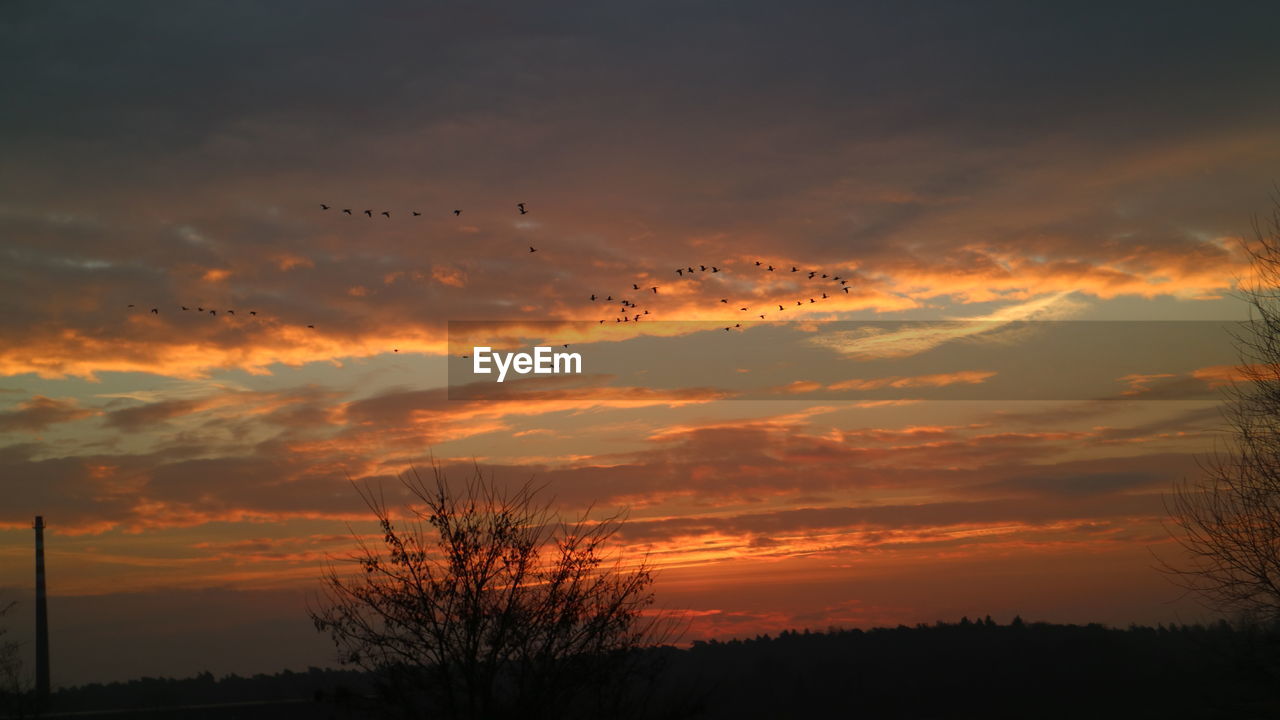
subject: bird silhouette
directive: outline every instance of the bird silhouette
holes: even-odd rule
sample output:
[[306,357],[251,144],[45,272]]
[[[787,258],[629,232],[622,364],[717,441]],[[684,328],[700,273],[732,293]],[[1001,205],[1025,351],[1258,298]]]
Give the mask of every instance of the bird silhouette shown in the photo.
[[529,248],[529,252],[532,253],[537,252],[536,248],[535,248],[531,246]]
[[794,266],[793,266],[791,270],[791,272],[797,272],[798,270],[798,268]]
[[681,268],[677,268],[676,271],[679,276],[683,276],[683,274],[684,270]]
[[653,293],[656,294],[658,293],[658,287],[656,286],[654,286],[650,288]]
[[810,298],[809,301],[810,303],[814,303],[815,301],[815,299],[814,298]]
[[133,304],[128,304],[127,308],[132,308],[136,306]]
[[755,266],[758,267],[762,265],[762,262],[760,261],[755,261]]
[[330,206],[326,204],[321,203],[320,207],[321,205],[322,210],[326,210],[330,209]]
[[350,209],[343,209],[343,213],[348,215],[352,215],[352,210]]
[[216,316],[217,312],[216,310],[212,309],[210,311],[209,309],[209,314]]
[[759,316],[762,320],[766,317],[763,314]]
[[705,265],[700,265],[700,270],[704,272],[708,269],[707,268]]
[[411,211],[413,216],[421,216],[421,212],[417,211]]
[[844,292],[848,293],[850,289],[850,288],[846,286],[842,288]]
[[158,308],[152,308],[150,312],[153,314],[157,314],[158,316]]
[[741,306],[740,311],[746,311],[749,309],[746,307],[742,307]]
[[718,267],[714,266],[712,266],[712,271],[713,273],[717,273],[720,271]]
[[391,215],[389,211],[383,211],[381,214],[389,219]]
[[228,314],[232,315],[236,314],[234,310],[229,310],[225,312],[229,313]]
[[[204,312],[204,308],[202,307],[197,307],[197,311],[202,313]],[[131,305],[130,307],[132,307]]]
[[522,203],[517,203],[517,206],[521,215],[527,214],[527,209],[526,211],[525,203],[521,202]]
[[372,213],[371,209],[367,209],[363,212],[367,216],[371,218],[373,213]]
[[455,216],[460,216],[460,215],[462,211],[460,209],[456,209],[452,211]]
[[720,302],[723,303],[727,304],[728,302],[728,300],[724,298],[720,299]]
[[825,292],[820,296],[824,299],[827,299],[828,297],[828,296]]
[[770,265],[769,265],[767,269],[767,270],[771,272],[775,271],[775,270],[774,266]]
[[310,329],[315,329],[315,326],[311,324],[310,324],[306,326]]
[[249,313],[251,316],[255,316],[257,315],[256,311],[252,311],[253,310],[249,311]]
[[638,290],[640,289],[638,285],[639,284],[633,284],[633,288],[634,290]]
[[590,297],[590,300],[594,302],[595,301],[597,300],[597,296],[594,294],[593,293]]
[[781,304],[777,306],[779,311],[783,311],[784,309],[784,308]]
[[189,308],[186,306],[181,306],[181,309],[184,311],[189,311]]

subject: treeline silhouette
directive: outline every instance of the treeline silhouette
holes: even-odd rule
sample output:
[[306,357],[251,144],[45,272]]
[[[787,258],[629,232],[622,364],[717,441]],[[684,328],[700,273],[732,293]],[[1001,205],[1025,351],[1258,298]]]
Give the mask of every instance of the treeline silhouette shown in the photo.
[[[870,718],[1102,718],[1227,718],[1280,717],[1280,632],[1225,624],[1115,627],[1014,622],[1002,625],[987,619],[863,630],[790,631],[741,640],[696,642],[686,649],[664,648],[645,651],[663,667],[658,679],[644,678],[646,702],[624,713],[636,717],[761,718],[865,717]],[[313,668],[309,671],[217,679],[207,673],[183,680],[145,678],[124,683],[96,684],[58,690],[51,699],[51,713],[210,705],[235,702],[239,705],[174,713],[173,717],[381,717],[377,679],[362,672]],[[252,710],[246,703],[262,703],[265,709]]]

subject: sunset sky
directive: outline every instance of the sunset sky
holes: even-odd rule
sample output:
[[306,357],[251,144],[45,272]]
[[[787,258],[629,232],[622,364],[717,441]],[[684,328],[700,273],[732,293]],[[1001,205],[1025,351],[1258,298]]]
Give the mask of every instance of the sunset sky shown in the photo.
[[[691,614],[690,639],[812,628],[925,622],[971,615],[1124,625],[1210,618],[1152,566],[1173,556],[1160,496],[1224,440],[1218,396],[1236,358],[1225,323],[1249,317],[1233,290],[1250,272],[1242,247],[1280,182],[1280,70],[1274,5],[1130,5],[1124,10],[1018,3],[384,3],[6,3],[0,20],[0,602],[19,600],[12,632],[29,637],[33,515],[46,517],[54,685],[152,675],[269,671],[335,663],[305,614],[324,564],[376,529],[350,481],[392,486],[397,473],[436,462],[459,478],[475,463],[502,483],[542,482],[567,513],[627,508],[626,552],[653,554],[658,604]],[[585,359],[583,376],[508,380],[501,393],[466,373],[474,338],[568,344]],[[631,298],[651,315],[623,327],[619,308],[589,296]]]

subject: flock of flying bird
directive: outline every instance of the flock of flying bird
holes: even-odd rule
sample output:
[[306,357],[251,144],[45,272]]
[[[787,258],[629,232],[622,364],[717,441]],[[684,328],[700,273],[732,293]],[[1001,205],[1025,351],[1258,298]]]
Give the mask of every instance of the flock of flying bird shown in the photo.
[[[614,322],[639,322],[651,313],[627,298],[620,297],[615,301],[613,295],[608,295],[603,298],[604,302],[616,302],[620,304],[619,311],[621,315],[614,318]],[[796,266],[791,266],[790,273],[806,273],[808,280],[829,280],[835,284],[831,291],[841,290],[848,295],[850,291],[849,280],[839,276],[819,271],[802,270]],[[699,265],[676,268],[675,272],[679,278],[693,278],[697,273],[714,274],[722,272],[718,266]],[[656,296],[659,292],[660,286],[650,286],[643,288],[637,283],[632,283],[632,291],[650,291]],[[766,272],[777,272],[777,268],[770,264],[756,260],[754,266]],[[820,291],[820,297],[808,297],[808,304],[814,304],[832,297],[825,291]],[[741,328],[741,322],[724,328],[726,332]],[[750,306],[740,306],[738,312],[754,312]],[[592,293],[589,300],[596,302],[602,300],[599,295]],[[731,304],[729,298],[720,298],[719,302],[726,305]],[[777,312],[786,311],[786,306],[778,303]],[[768,312],[757,315],[762,321],[767,317]],[[803,300],[796,300],[796,306],[802,306],[806,304]],[[606,318],[598,320],[598,325],[607,322]],[[639,313],[632,313],[636,310],[644,310]]]
[[[620,312],[613,320],[618,323],[637,322],[651,315],[650,310],[629,299],[618,296],[617,301],[611,293],[602,297],[592,292],[589,299],[594,302],[618,303]],[[808,280],[829,280],[833,283],[839,283],[832,290],[841,290],[847,294],[850,290],[847,279],[819,271],[803,270],[796,266],[791,266],[789,273],[806,273]],[[699,264],[676,268],[674,273],[681,278],[692,278],[699,273],[710,275],[722,272],[719,266]],[[659,295],[660,285],[641,287],[639,283],[632,283],[632,291]],[[755,266],[765,272],[779,271],[774,266],[757,260]],[[808,297],[808,304],[815,304],[830,297],[827,292],[821,291],[820,297]],[[197,306],[194,312],[217,316],[219,311]],[[526,203],[521,202],[515,204],[520,215],[528,214]],[[365,209],[359,213],[371,219],[375,215],[373,209]],[[389,220],[392,216],[392,210],[382,210],[378,214]],[[352,208],[342,208],[340,213],[351,216],[356,214]],[[738,312],[755,312],[749,305],[738,307]],[[741,322],[724,328],[726,332],[741,328]],[[321,211],[333,210],[334,206],[320,202]],[[410,217],[419,217],[424,214],[418,210],[409,210]],[[235,310],[223,310],[225,316],[235,316]],[[456,217],[462,214],[462,209],[454,209],[451,214]],[[149,313],[158,315],[160,311],[158,307],[152,307]],[[786,306],[778,303],[777,312],[785,312]],[[719,302],[726,305],[730,304],[729,298],[721,298]],[[190,312],[193,308],[181,305],[181,311]],[[256,317],[259,313],[250,309],[247,315]],[[803,299],[795,301],[796,306],[806,305]],[[757,315],[762,321],[769,313],[765,312]],[[530,245],[529,252],[534,254],[538,250]],[[315,324],[307,324],[307,329],[315,329]],[[135,304],[128,304],[128,308],[135,309]],[[606,319],[599,319],[599,324],[606,323]]]

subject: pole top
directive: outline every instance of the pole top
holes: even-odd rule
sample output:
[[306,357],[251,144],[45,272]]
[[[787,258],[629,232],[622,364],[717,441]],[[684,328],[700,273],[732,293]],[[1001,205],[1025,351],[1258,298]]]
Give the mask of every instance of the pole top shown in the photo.
[[35,519],[33,527],[36,529],[42,529],[45,527],[43,519],[43,516],[35,516]]

